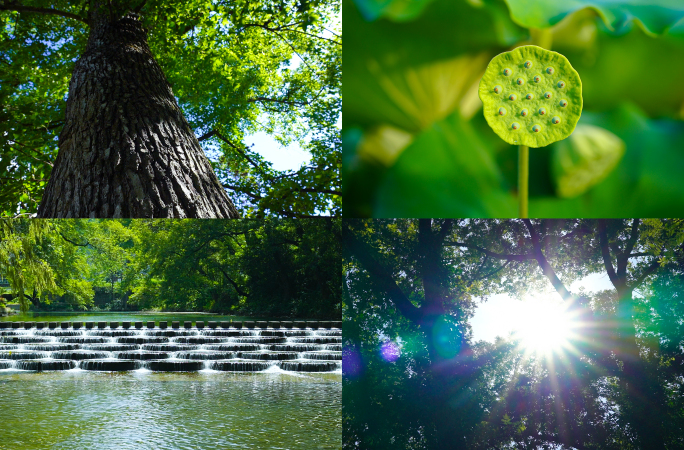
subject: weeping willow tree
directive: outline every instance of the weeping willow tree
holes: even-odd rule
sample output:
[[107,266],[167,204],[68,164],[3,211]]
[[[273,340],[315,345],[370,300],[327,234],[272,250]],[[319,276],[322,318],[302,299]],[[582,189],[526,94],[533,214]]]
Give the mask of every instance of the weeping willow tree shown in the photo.
[[11,291],[17,296],[22,312],[26,312],[30,306],[25,292],[30,292],[33,298],[39,297],[45,292],[58,290],[54,278],[55,274],[50,266],[39,255],[39,245],[49,231],[52,224],[45,221],[22,219],[0,221],[0,273],[8,280]]

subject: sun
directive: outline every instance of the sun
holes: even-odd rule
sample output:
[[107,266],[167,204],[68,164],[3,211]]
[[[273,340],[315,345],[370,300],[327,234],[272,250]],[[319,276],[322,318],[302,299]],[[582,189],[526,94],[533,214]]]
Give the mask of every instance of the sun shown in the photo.
[[559,352],[568,347],[573,337],[575,329],[578,325],[571,314],[562,302],[556,302],[549,299],[540,299],[532,298],[522,302],[514,330],[515,337],[520,340],[520,344],[527,352],[541,354],[549,354]]

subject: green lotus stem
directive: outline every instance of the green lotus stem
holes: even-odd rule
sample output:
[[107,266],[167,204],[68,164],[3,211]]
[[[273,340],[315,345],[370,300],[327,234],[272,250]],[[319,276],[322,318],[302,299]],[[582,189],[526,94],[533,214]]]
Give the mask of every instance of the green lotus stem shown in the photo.
[[518,189],[519,211],[519,218],[528,218],[528,190],[529,168],[529,147],[524,145],[520,145],[518,151]]

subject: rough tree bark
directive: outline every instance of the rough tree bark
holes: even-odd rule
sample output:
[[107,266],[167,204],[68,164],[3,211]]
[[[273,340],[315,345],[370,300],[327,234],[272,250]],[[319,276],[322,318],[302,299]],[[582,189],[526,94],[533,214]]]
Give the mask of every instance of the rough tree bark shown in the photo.
[[103,2],[92,0],[88,18],[90,32],[86,50],[75,66],[69,87],[65,126],[59,137],[59,153],[38,212],[39,217],[74,218],[78,217],[213,218],[238,218],[238,213],[219,181],[177,104],[167,80],[153,56],[147,43],[146,32],[135,13],[129,13],[124,1]]

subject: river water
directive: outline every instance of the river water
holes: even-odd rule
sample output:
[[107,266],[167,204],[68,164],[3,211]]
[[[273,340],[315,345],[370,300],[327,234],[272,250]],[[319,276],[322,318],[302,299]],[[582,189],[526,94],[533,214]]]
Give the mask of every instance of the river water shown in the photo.
[[[341,333],[340,329],[250,328],[235,327],[160,329],[109,327],[77,328],[35,328],[35,323],[30,329],[0,329],[0,449],[341,449]],[[135,370],[118,365],[129,362]],[[184,370],[179,373],[158,370]]]
[[167,373],[151,372],[144,369],[130,372],[90,372],[77,369],[66,371],[36,373],[3,371],[0,375],[0,449],[312,449],[341,449],[341,373],[284,373],[275,368],[274,372],[246,373],[203,372],[185,373]]

